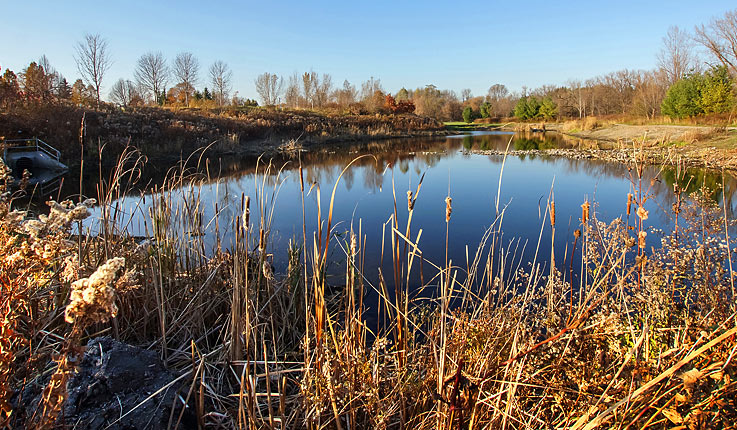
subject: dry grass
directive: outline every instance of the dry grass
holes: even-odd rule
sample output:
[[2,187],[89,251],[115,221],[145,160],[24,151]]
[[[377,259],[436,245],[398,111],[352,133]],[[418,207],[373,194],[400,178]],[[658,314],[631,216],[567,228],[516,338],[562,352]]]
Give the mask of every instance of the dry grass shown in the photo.
[[[0,276],[2,417],[19,427],[36,421],[12,410],[10,397],[28,383],[50,387],[48,425],[58,424],[53,413],[64,400],[63,381],[74,368],[68,362],[85,339],[107,333],[125,341],[157,350],[169,366],[189,376],[188,391],[179,394],[191,404],[204,428],[445,428],[596,428],[683,425],[693,428],[720,428],[735,422],[737,327],[730,241],[723,210],[703,193],[688,198],[680,193],[673,209],[677,227],[671,232],[655,232],[647,228],[648,213],[640,208],[650,195],[637,174],[641,162],[633,160],[632,195],[621,198],[629,217],[608,222],[597,219],[594,205],[584,202],[579,229],[570,239],[570,250],[553,250],[551,257],[563,263],[552,267],[536,251],[534,261],[523,262],[516,251],[521,244],[502,239],[504,208],[464,263],[423,254],[419,244],[423,232],[412,227],[413,212],[421,209],[421,185],[407,192],[407,205],[395,197],[382,238],[366,238],[358,224],[340,242],[332,220],[336,182],[324,207],[319,184],[302,191],[315,194],[319,206],[316,220],[303,219],[303,238],[290,248],[288,272],[273,274],[268,248],[274,204],[282,181],[280,166],[258,162],[254,196],[228,196],[223,188],[212,201],[202,199],[202,185],[212,178],[177,172],[138,208],[147,218],[147,240],[134,239],[126,232],[132,216],[114,205],[122,175],[135,175],[130,153],[97,189],[102,213],[98,235],[82,231],[78,221],[85,211],[70,203],[63,205],[58,218],[38,219],[12,211],[12,199],[5,193],[0,205]],[[104,284],[99,294],[112,300],[72,319],[91,317],[84,325],[68,324],[63,318],[69,302],[80,298],[79,287]],[[379,273],[379,284],[370,284],[366,275],[379,269],[362,264],[368,242],[382,242],[382,258],[391,259],[392,273]],[[345,283],[327,285],[327,250],[336,246],[345,250]],[[99,283],[94,272],[113,257],[125,258],[125,272]],[[376,317],[385,323],[378,331],[366,322],[365,295],[372,290],[381,297]],[[551,187],[538,242],[553,234],[555,204]],[[453,243],[452,195],[446,199],[446,241]],[[660,247],[648,250],[640,239],[645,234],[662,234]],[[416,288],[438,291],[431,303],[415,299]],[[204,231],[213,233],[215,246],[206,245]],[[308,238],[306,224],[314,223],[317,234]],[[221,242],[232,231],[234,243]],[[49,382],[47,374],[63,375]]]
[[701,142],[705,141],[712,140],[719,137],[725,136],[727,132],[725,127],[714,127],[709,129],[699,129],[687,131],[680,136],[677,140],[688,144],[692,144],[697,142]]
[[560,131],[567,133],[573,133],[581,131],[591,131],[606,127],[615,123],[613,120],[609,120],[601,119],[595,116],[589,116],[584,118],[567,121],[560,125]]

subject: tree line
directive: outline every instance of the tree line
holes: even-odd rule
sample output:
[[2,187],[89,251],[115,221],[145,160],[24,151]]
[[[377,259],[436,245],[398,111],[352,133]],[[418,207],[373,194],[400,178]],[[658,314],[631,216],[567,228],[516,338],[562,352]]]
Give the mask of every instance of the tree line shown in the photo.
[[[455,91],[440,89],[431,84],[413,89],[402,88],[394,93],[385,90],[378,78],[372,77],[356,86],[346,80],[335,86],[332,75],[311,70],[286,76],[265,72],[253,79],[261,105],[308,109],[335,109],[352,113],[413,113],[446,121],[472,121],[478,118],[500,119],[510,117],[526,120],[530,119],[583,118],[589,116],[625,115],[652,118],[663,115],[679,118],[704,114],[731,112],[737,106],[735,94],[737,71],[737,9],[696,27],[692,33],[672,26],[663,39],[663,46],[657,57],[658,67],[650,71],[625,69],[586,80],[570,80],[563,85],[546,85],[530,90],[524,86],[520,92],[512,92],[502,83],[493,84],[484,95],[474,97],[470,89],[463,89],[459,96]],[[170,62],[159,51],[149,51],[138,59],[132,79],[120,79],[112,84],[108,97],[109,101],[121,106],[162,105],[192,107],[257,106],[257,100],[243,99],[232,93],[233,72],[225,61],[214,61],[204,73],[196,56],[190,52],[181,52]],[[52,67],[44,55],[17,75],[6,69],[0,78],[0,107],[7,107],[19,101],[31,102],[67,101],[80,105],[100,105],[102,86],[112,63],[107,41],[98,34],[87,35],[75,46],[75,59],[80,77],[72,85]],[[695,47],[701,47],[705,56],[698,55]]]

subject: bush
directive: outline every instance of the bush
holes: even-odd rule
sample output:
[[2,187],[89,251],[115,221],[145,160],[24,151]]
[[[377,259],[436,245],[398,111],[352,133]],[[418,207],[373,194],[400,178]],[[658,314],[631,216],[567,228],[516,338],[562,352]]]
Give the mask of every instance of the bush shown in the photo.
[[675,83],[669,88],[661,107],[662,113],[673,118],[691,117],[704,114],[728,112],[734,105],[735,97],[732,88],[732,82],[726,67],[720,66],[712,69],[703,74],[697,73],[691,74]]
[[469,123],[473,122],[474,118],[474,114],[473,110],[470,106],[466,106],[468,107],[465,107],[462,113],[462,115],[464,122]]

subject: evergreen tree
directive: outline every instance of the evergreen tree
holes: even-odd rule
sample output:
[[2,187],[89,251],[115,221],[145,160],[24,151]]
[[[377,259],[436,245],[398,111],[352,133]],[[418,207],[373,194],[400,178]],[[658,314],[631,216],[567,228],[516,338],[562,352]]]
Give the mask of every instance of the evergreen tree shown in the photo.
[[527,119],[527,97],[521,97],[516,104],[513,111],[513,115],[518,118],[521,119]]
[[409,93],[407,89],[405,88],[401,88],[397,93],[395,97],[394,97],[396,102],[407,101],[409,100]]
[[56,90],[56,97],[61,100],[70,100],[72,93],[72,89],[65,78],[61,78]]
[[466,123],[470,123],[473,122],[474,118],[474,114],[473,110],[470,106],[466,106],[463,111],[462,114],[463,119]]
[[490,102],[485,102],[481,104],[480,109],[480,114],[482,118],[489,118],[491,114],[491,110],[492,106]]
[[4,73],[0,78],[0,107],[9,107],[17,101],[20,97],[20,89],[17,77],[13,71],[6,69]]
[[545,97],[539,107],[537,116],[547,120],[551,120],[557,116],[557,106],[550,97]]
[[698,103],[704,113],[721,113],[728,112],[734,103],[734,96],[732,92],[732,84],[728,71],[725,66],[720,66],[707,71],[700,83],[700,96]]
[[702,85],[701,81],[703,77],[699,74],[692,74],[678,81],[669,88],[661,106],[662,113],[670,117],[679,118],[694,116],[703,113],[700,103],[701,93],[700,89]]

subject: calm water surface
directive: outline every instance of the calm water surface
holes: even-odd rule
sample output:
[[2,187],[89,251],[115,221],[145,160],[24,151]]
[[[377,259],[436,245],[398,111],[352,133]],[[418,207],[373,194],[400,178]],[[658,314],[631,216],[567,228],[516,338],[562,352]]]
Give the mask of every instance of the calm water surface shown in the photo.
[[[317,190],[319,186],[325,219],[332,189],[342,170],[357,156],[371,154],[355,162],[346,170],[336,188],[333,221],[336,233],[343,238],[352,227],[366,236],[366,276],[374,278],[380,263],[382,232],[393,214],[395,190],[400,230],[404,231],[407,215],[406,191],[414,192],[424,174],[412,221],[413,239],[422,228],[419,245],[425,258],[441,264],[445,257],[445,197],[452,196],[452,216],[449,226],[449,258],[465,268],[467,245],[471,258],[487,228],[495,222],[497,193],[504,156],[473,154],[472,149],[505,149],[511,138],[510,149],[525,149],[592,146],[591,142],[573,141],[554,134],[518,135],[499,132],[479,132],[472,135],[373,142],[326,152],[307,153],[302,155],[306,191],[312,189],[305,197],[308,243],[317,224]],[[587,199],[593,204],[599,219],[607,222],[625,216],[627,193],[633,192],[632,173],[624,165],[592,160],[579,160],[535,154],[509,156],[504,163],[499,204],[505,211],[503,221],[504,240],[524,262],[532,260],[542,224],[545,229],[539,255],[550,256],[549,221],[543,221],[548,196],[553,189],[556,208],[556,251],[561,254],[579,227],[582,203]],[[229,248],[233,242],[232,219],[241,215],[241,201],[243,194],[252,197],[252,222],[258,222],[257,199],[264,199],[255,191],[265,184],[267,208],[274,207],[268,252],[272,253],[277,271],[286,268],[286,248],[290,240],[302,241],[302,210],[299,172],[297,161],[274,160],[268,174],[256,173],[252,161],[225,159],[210,161],[212,177],[216,164],[222,172],[220,177],[200,186],[186,186],[172,192],[173,216],[184,211],[181,195],[200,195],[203,224],[201,236],[209,250],[216,246],[215,231],[216,212],[222,247]],[[651,188],[653,196],[644,206],[651,213],[646,225],[667,230],[672,227],[671,208],[674,198],[672,191],[675,172],[665,169]],[[148,236],[151,231],[148,208],[156,196],[149,194],[142,196],[129,196],[117,202],[122,211],[120,217],[135,235]],[[721,174],[693,170],[692,190],[703,181],[713,186],[721,183]],[[725,179],[729,216],[735,212],[735,179],[729,175]],[[340,273],[339,264],[345,257],[340,248],[335,247],[330,254],[334,272]],[[660,169],[647,168],[643,180],[647,187]],[[191,238],[180,232],[183,246],[195,242]],[[657,235],[649,234],[649,245],[659,244]],[[715,199],[721,202],[722,192],[715,192]]]

